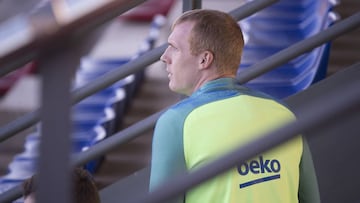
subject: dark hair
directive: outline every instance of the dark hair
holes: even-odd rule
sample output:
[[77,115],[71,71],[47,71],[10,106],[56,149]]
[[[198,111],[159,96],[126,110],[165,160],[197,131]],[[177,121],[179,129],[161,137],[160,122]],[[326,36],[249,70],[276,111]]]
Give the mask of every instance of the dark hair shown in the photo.
[[[74,182],[73,189],[74,187],[73,195],[74,193],[74,202],[77,203],[100,203],[100,199],[97,187],[93,178],[89,172],[84,169],[80,168],[75,168],[72,175],[72,179]],[[37,179],[36,175],[33,175],[32,177],[28,179],[23,182],[23,196],[26,198],[31,195],[35,193],[37,184],[36,183]]]
[[89,172],[80,168],[75,168],[73,176],[75,183],[74,187],[75,191],[75,202],[78,203],[100,203],[100,200],[97,188],[95,182],[93,178]]
[[234,18],[228,14],[217,10],[201,9],[194,9],[196,10],[191,10],[184,13],[174,22],[173,27],[185,21],[190,21],[195,23],[190,38],[190,48],[193,55],[196,55],[203,51],[211,51],[214,55],[214,61],[220,72],[221,71],[227,71],[236,72],[239,67],[244,43],[242,32],[240,26]]
[[35,184],[36,186],[35,181],[36,175],[34,175],[28,179],[26,179],[23,183],[23,195],[25,198],[29,196],[35,192]]

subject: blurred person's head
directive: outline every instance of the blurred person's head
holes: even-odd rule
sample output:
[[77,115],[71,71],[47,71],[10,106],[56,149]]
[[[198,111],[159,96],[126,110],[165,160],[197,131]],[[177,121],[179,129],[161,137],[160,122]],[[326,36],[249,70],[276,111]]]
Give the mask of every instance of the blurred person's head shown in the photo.
[[[100,203],[100,199],[97,187],[93,178],[89,172],[83,169],[79,168],[75,168],[72,175],[73,185],[74,190],[73,191],[74,199],[74,203]],[[36,175],[35,175],[30,178],[24,181],[23,185],[23,189],[24,203],[35,203],[36,181]]]
[[35,203],[35,191],[36,185],[35,183],[36,175],[33,175],[32,177],[28,179],[23,182],[23,191],[24,203]]
[[241,30],[237,22],[228,14],[220,11],[212,10],[198,9],[185,12],[175,21],[172,27],[172,31],[168,39],[168,47],[161,57],[161,59],[166,65],[166,69],[168,73],[169,80],[169,87],[172,91],[187,95],[191,94],[205,83],[212,80],[223,77],[235,77],[238,69],[244,44]]

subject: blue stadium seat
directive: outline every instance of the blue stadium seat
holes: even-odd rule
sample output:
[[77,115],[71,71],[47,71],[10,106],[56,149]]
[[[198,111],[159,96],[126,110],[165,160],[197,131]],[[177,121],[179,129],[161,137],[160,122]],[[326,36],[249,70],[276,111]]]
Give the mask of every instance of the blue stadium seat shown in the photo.
[[[83,57],[79,68],[76,74],[76,80],[77,86],[84,85],[89,82],[90,82],[99,77],[113,70],[130,61],[131,60],[126,58],[122,59],[96,59],[89,57]],[[117,82],[107,89],[112,89],[116,90],[120,88],[124,88],[126,92],[126,108],[130,105],[132,99],[135,94],[136,88],[138,84],[139,80],[139,76],[136,76],[136,74],[132,74]]]
[[[331,10],[335,3],[328,0],[313,1],[311,0],[302,0],[296,1],[286,0],[282,0],[277,3],[239,22],[243,30],[245,41],[245,45],[241,63],[238,71],[238,75],[256,63],[290,46],[295,43],[307,38],[330,26],[337,18]],[[326,73],[330,42],[307,53],[302,55],[275,69],[247,83],[246,86],[262,91],[277,98],[281,99],[291,95],[308,87],[312,84],[324,78]]]
[[[122,80],[109,87],[98,92],[90,96],[79,102],[76,106],[77,109],[86,109],[91,110],[92,106],[95,111],[101,110],[102,107],[104,112],[106,107],[110,107],[114,110],[115,117],[113,120],[113,131],[108,131],[110,136],[115,130],[119,129],[123,119],[124,114],[126,110],[129,106],[131,101],[130,94],[133,94],[134,88],[133,82],[134,78],[133,76],[129,76]],[[103,73],[86,73],[78,71],[75,83],[75,86],[80,86],[85,85],[101,75]]]
[[107,104],[106,101],[101,101],[99,97],[90,98],[82,103],[79,103],[73,107],[72,120],[73,124],[83,123],[82,124],[86,123],[93,126],[96,125],[102,125],[108,135],[111,135],[117,130],[115,129],[116,125],[115,112],[113,108],[112,103]]
[[[73,147],[74,153],[77,153],[82,152],[87,150],[91,147],[95,145],[100,142],[106,138],[106,132],[104,128],[100,125],[90,126],[86,124],[82,125],[78,124],[74,130],[72,135]],[[85,169],[94,174],[100,165],[104,157],[100,157],[100,158],[92,160],[85,164],[84,167]]]

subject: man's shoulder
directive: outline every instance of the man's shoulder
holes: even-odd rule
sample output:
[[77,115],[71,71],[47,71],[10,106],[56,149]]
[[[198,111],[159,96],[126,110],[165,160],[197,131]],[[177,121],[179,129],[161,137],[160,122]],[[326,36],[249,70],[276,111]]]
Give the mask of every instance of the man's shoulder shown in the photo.
[[192,109],[196,108],[195,106],[191,104],[191,100],[193,99],[186,98],[171,106],[162,114],[162,117],[167,116],[173,117],[175,116],[177,117],[182,116],[186,116],[190,111],[191,113]]

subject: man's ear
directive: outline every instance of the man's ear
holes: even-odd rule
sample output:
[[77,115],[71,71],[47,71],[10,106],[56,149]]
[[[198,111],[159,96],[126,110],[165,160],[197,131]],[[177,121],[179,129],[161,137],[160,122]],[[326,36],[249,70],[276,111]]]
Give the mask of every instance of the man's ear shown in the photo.
[[210,67],[214,60],[214,56],[212,52],[208,51],[204,51],[204,52],[200,54],[200,58],[198,59],[201,61],[199,61],[201,69],[205,69]]

